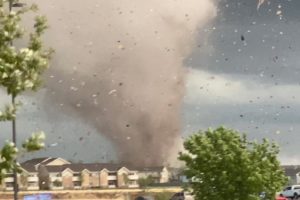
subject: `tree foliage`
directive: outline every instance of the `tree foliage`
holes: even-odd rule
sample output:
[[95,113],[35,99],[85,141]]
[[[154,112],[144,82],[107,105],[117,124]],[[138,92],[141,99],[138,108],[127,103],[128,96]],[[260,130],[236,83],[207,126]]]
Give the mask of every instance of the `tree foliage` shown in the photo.
[[214,130],[210,129],[204,132],[201,131],[189,137],[184,143],[185,152],[181,152],[179,156],[180,160],[185,162],[186,168],[185,173],[189,179],[195,195],[197,199],[206,200],[210,199],[227,200],[258,200],[260,192],[265,192],[265,199],[273,200],[277,191],[281,190],[287,180],[277,158],[279,151],[278,146],[271,142],[265,139],[260,143],[247,141],[246,136],[240,134],[236,131],[221,127]]
[[138,183],[141,188],[146,188],[153,184],[155,183],[153,182],[155,182],[153,177],[150,175],[149,176],[140,178],[138,179]]
[[[37,12],[37,5],[25,6],[14,11],[9,9],[9,1],[5,0],[0,0],[0,88],[4,89],[13,99],[24,92],[30,90],[36,91],[42,82],[41,75],[48,66],[52,50],[43,48],[42,36],[47,27],[45,17],[37,15],[34,20],[32,32],[26,32],[21,22],[22,16],[29,12]],[[7,141],[0,151],[0,182],[8,171],[20,170],[19,164],[15,161],[19,151],[12,142]],[[38,150],[43,147],[44,134],[41,132],[34,134],[22,144],[22,151],[31,151]],[[14,102],[5,106],[4,109],[0,109],[0,121],[12,121],[16,119],[17,110],[21,103],[12,101]],[[22,43],[25,42],[25,46],[18,45],[14,46],[14,42],[18,40],[22,40]],[[13,4],[18,2],[15,0],[9,0]]]

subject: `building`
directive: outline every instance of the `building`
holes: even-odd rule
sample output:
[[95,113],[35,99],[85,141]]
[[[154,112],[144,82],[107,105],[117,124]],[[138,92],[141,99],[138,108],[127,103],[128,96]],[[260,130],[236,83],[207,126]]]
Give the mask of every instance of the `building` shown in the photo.
[[[138,181],[139,178],[137,170],[133,170],[119,164],[97,163],[87,163],[83,164],[79,163],[73,163],[61,158],[47,158],[40,158],[29,160],[21,164],[22,173],[18,175],[19,190],[46,190],[79,189],[112,188],[139,188]],[[12,173],[8,173],[2,183],[0,183],[2,190],[12,191],[14,182]]]
[[161,166],[159,167],[151,167],[137,168],[139,178],[145,178],[150,177],[153,179],[154,183],[168,183],[170,180],[172,175],[170,171],[169,171],[167,167]]
[[289,178],[289,184],[300,184],[300,165],[284,165],[282,166],[286,176]]
[[54,189],[82,189],[105,188],[138,188],[138,175],[137,171],[131,170],[125,167],[119,165],[113,164],[89,163],[85,164],[68,164],[60,166],[45,166],[49,174],[50,182],[49,188]]

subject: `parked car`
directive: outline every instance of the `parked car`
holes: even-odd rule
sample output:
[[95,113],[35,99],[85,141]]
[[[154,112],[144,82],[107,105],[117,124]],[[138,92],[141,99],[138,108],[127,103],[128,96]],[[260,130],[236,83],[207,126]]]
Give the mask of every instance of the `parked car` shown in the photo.
[[288,198],[281,196],[277,196],[276,195],[275,200],[288,200]]
[[[289,199],[283,196],[282,195],[281,193],[280,195],[276,195],[275,200],[289,200]],[[261,200],[265,200],[266,196],[265,192],[263,192],[259,195]]]
[[171,198],[170,200],[194,200],[194,197],[192,193],[188,192],[184,192],[186,191],[183,192],[175,193]]
[[300,195],[300,185],[291,185],[293,186],[289,186],[284,189],[281,193],[281,196],[289,198],[298,198]]

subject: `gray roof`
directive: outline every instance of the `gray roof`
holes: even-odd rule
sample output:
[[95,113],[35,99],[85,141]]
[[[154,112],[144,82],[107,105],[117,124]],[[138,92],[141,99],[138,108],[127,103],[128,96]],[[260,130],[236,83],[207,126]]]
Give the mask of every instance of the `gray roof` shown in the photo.
[[117,171],[123,167],[123,166],[115,164],[99,163],[89,163],[81,164],[83,163],[80,163],[76,164],[67,164],[59,166],[45,166],[50,173],[53,172],[53,173],[60,172],[64,171],[66,169],[70,169],[75,172],[81,172],[86,169],[89,171],[94,172],[98,172],[104,169],[106,169],[109,171]]
[[[61,172],[68,168],[75,172],[80,172],[86,169],[92,172],[98,172],[104,169],[107,169],[108,171],[115,172],[122,168],[122,167],[126,167],[129,171],[131,169],[136,170],[135,168],[127,167],[127,166],[123,164],[103,163],[78,163],[66,164],[59,166],[45,166],[49,163],[53,161],[58,158],[53,158],[50,157],[46,158],[42,158],[32,159],[25,162],[20,165],[27,171],[32,172],[36,172],[35,167],[35,165],[40,164],[46,167],[48,171],[48,172],[52,173]],[[157,167],[153,168],[143,168],[144,170],[153,171],[154,169],[158,171],[161,171],[163,167]]]
[[79,164],[68,164],[64,165],[64,167],[69,168],[74,171],[76,172],[83,171],[85,169],[89,170],[90,171],[100,171],[104,169],[106,169],[110,171],[117,171],[121,168],[124,166],[122,166],[117,164],[101,163],[81,163]]
[[37,158],[29,160],[26,161],[21,164],[35,165],[39,164],[46,161],[46,160],[51,159],[49,157],[46,157],[42,158]]
[[134,168],[138,171],[143,172],[161,172],[163,170],[164,166],[156,166],[152,167],[140,167]]
[[42,161],[40,164],[46,165],[51,162],[59,158],[49,158],[49,159]]
[[66,168],[63,166],[45,166],[45,167],[50,174],[51,172],[54,173],[58,173],[64,171]]
[[300,165],[283,165],[282,167],[284,171],[287,176],[291,176],[291,177],[296,175],[296,174],[300,172]]
[[24,163],[26,164],[23,163],[21,164],[20,164],[22,168],[28,172],[37,172],[34,165],[30,164],[26,163],[28,164]]

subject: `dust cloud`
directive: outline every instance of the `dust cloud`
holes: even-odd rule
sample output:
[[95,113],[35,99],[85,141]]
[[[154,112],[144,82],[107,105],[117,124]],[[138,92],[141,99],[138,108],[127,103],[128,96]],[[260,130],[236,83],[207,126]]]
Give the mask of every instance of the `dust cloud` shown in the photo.
[[[80,118],[83,122],[95,127],[113,143],[120,161],[127,162],[137,165],[150,166],[165,164],[176,150],[181,133],[181,108],[185,90],[185,75],[184,60],[189,54],[194,46],[194,40],[198,37],[197,30],[216,15],[216,10],[213,0],[86,0],[32,0],[40,6],[40,12],[48,17],[50,27],[45,38],[47,44],[54,48],[56,52],[47,76],[46,84],[47,94],[44,107],[50,108],[57,107],[75,118]],[[93,151],[92,147],[86,152]]]

